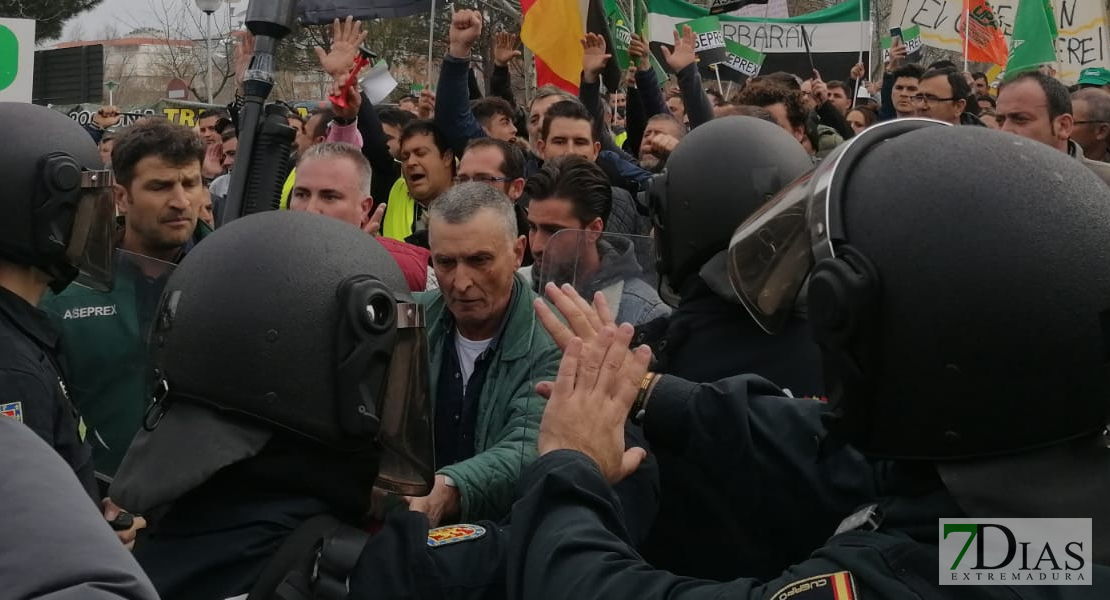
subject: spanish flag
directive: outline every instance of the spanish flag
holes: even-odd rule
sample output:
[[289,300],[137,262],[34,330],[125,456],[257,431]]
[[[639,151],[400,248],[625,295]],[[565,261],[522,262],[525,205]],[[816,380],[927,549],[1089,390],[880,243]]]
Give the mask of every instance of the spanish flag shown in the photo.
[[[521,41],[534,53],[537,76],[537,86],[552,84],[577,95],[581,76],[583,51],[581,42],[586,32],[598,33],[605,38],[608,53],[613,54],[614,45],[607,22],[602,0],[522,0],[523,23],[521,30]],[[620,85],[622,75],[615,59],[611,59],[602,75],[602,81],[609,90],[616,90]]]

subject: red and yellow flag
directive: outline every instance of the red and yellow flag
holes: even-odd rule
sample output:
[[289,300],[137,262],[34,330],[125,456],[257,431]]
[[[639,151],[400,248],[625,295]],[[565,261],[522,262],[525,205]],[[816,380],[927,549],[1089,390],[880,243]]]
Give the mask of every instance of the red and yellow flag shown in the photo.
[[584,35],[589,0],[522,0],[523,23],[520,36],[522,41],[535,55],[537,86],[552,84],[571,92],[577,94],[582,66],[583,52],[581,41]]
[[1002,31],[1001,25],[995,16],[987,0],[964,0],[964,7],[966,18],[965,26],[961,28],[960,33],[967,49],[967,59],[972,62],[984,62],[999,65],[1005,65],[1008,58],[1009,50]]

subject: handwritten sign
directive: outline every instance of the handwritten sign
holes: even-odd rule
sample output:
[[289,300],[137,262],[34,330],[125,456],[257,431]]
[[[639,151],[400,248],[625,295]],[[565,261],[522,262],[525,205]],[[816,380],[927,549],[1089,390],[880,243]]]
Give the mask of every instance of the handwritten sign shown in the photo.
[[[1056,43],[1056,52],[1058,60],[1058,77],[1067,82],[1075,82],[1084,68],[1097,67],[1110,68],[1110,29],[1104,4],[1094,0],[1052,0],[1059,33]],[[963,0],[893,0],[889,27],[920,27],[922,41],[926,46],[962,52],[963,42],[959,33],[963,16]],[[992,0],[990,4],[1009,43],[1019,0]]]

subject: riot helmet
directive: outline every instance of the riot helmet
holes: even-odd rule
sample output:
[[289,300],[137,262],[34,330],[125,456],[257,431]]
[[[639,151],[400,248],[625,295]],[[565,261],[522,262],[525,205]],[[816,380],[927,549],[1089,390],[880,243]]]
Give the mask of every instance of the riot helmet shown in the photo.
[[777,193],[781,188],[813,167],[812,159],[796,140],[776,125],[755,118],[735,116],[716,119],[699,126],[684,137],[668,159],[665,169],[650,181],[647,195],[656,248],[657,270],[663,281],[671,290],[678,292],[687,278],[697,274],[704,263],[728,247],[729,240],[737,225]]
[[357,227],[323,216],[301,212],[269,211],[234,221],[212,234],[187,255],[166,284],[149,340],[156,389],[141,429],[120,467],[111,492],[117,503],[137,513],[171,502],[213,476],[219,470],[257,455],[275,434],[302,440],[340,455],[363,455],[377,448],[377,487],[405,495],[422,495],[430,489],[434,476],[423,308],[410,297],[404,277],[388,251]]
[[836,151],[818,169],[794,183],[738,229],[729,247],[731,275],[736,292],[759,323],[772,332],[808,279],[807,308],[813,335],[822,350],[830,399],[827,424],[831,432],[870,456],[910,460],[962,459],[1021,452],[1096,433],[1106,425],[1110,380],[1106,366],[1110,324],[1110,272],[1106,263],[1110,242],[1110,190],[1078,161],[1041,143],[984,128],[951,126],[921,119],[905,119],[873,126]]
[[24,103],[0,102],[0,121],[6,128],[5,144],[0,145],[0,167],[4,174],[4,191],[0,193],[0,257],[13,263],[36,267],[51,277],[51,288],[58,293],[74,280],[98,289],[106,289],[112,278],[112,252],[115,236],[112,172],[103,169],[96,144],[77,122],[52,109]]

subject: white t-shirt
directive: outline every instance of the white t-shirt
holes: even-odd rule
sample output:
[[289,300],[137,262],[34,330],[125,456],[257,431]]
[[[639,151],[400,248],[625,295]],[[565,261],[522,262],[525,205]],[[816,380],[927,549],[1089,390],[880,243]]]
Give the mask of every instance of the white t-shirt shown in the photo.
[[464,394],[470,378],[474,371],[475,362],[482,353],[488,348],[492,341],[492,338],[483,340],[475,341],[467,339],[456,328],[455,337],[455,345],[462,373]]

